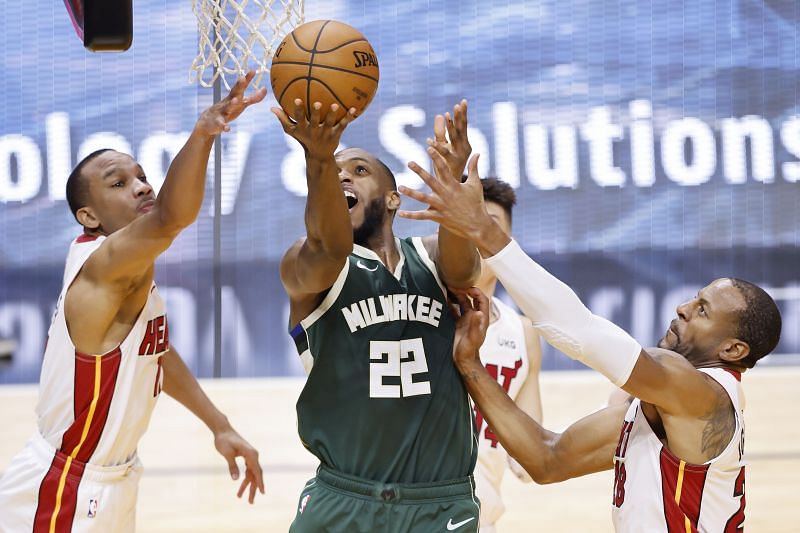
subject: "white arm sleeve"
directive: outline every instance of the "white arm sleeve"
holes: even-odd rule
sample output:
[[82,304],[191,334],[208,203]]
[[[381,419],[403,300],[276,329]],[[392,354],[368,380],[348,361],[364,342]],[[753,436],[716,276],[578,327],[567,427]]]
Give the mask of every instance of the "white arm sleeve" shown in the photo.
[[514,239],[496,255],[485,259],[514,301],[548,342],[571,358],[580,361],[603,374],[617,386],[623,385],[628,379],[642,349],[638,342],[622,329],[609,321],[592,313],[568,286],[553,276],[524,253]]

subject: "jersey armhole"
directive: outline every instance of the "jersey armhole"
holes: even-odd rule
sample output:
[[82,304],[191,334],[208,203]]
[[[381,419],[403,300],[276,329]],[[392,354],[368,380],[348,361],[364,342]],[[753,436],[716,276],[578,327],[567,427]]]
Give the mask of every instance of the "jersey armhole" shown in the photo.
[[444,297],[447,298],[447,292],[446,288],[439,277],[436,265],[430,257],[424,244],[421,237],[412,237],[411,241],[420,259],[431,273],[442,291]]
[[350,265],[350,259],[348,256],[336,280],[321,303],[305,318],[300,321],[300,325],[307,331],[313,324],[327,312],[340,295],[346,281]]

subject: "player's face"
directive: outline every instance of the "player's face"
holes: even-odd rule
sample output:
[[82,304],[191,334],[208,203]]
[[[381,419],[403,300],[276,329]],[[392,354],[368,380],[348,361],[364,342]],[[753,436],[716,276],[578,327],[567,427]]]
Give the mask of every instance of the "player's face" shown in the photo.
[[696,365],[703,362],[720,360],[719,353],[723,343],[736,337],[738,314],[746,305],[744,298],[738,289],[726,278],[716,280],[699,291],[696,297],[678,306],[676,310],[677,316],[671,323],[665,335],[659,342],[658,347],[672,350],[683,355],[691,362]]
[[97,156],[84,167],[83,172],[89,182],[89,208],[93,215],[91,224],[97,224],[97,228],[106,234],[110,234],[122,228],[139,216],[148,212],[154,207],[155,195],[152,188],[147,182],[143,169],[131,156],[114,151],[108,151]]
[[[486,209],[490,217],[497,222],[506,234],[511,235],[511,220],[503,207],[494,202],[486,201],[485,203]],[[479,285],[484,285],[494,280],[495,275],[485,260],[482,260],[482,264],[481,275],[478,282]]]
[[339,168],[340,183],[345,194],[354,231],[363,233],[363,228],[377,231],[378,227],[362,228],[365,224],[372,226],[379,226],[386,218],[390,210],[396,209],[396,205],[389,205],[387,198],[397,194],[391,191],[383,168],[374,156],[364,150],[356,148],[342,150],[336,154],[336,162]]

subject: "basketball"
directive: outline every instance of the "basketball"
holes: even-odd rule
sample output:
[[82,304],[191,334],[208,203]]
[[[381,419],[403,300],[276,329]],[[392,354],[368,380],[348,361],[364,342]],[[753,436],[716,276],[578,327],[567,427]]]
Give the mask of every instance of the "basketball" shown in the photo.
[[343,117],[349,108],[355,108],[357,117],[365,110],[375,95],[379,79],[379,68],[376,55],[371,45],[359,31],[349,25],[333,20],[317,20],[300,25],[283,39],[274,56],[270,72],[271,84],[275,98],[287,114],[291,117],[295,99],[301,99],[306,107],[307,117],[311,112],[311,105],[315,102],[321,102],[323,110],[328,110],[334,102],[340,106],[337,116],[337,120]]

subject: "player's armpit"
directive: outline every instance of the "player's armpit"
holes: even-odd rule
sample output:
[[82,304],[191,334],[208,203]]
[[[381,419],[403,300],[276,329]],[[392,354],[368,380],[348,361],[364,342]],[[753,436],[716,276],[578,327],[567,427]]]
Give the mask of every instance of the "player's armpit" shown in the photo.
[[681,355],[671,351],[658,348],[648,348],[642,351],[629,378],[621,388],[633,396],[658,407],[660,411],[677,416],[704,418],[715,410],[719,402],[720,394],[726,394],[714,380],[698,370]]

